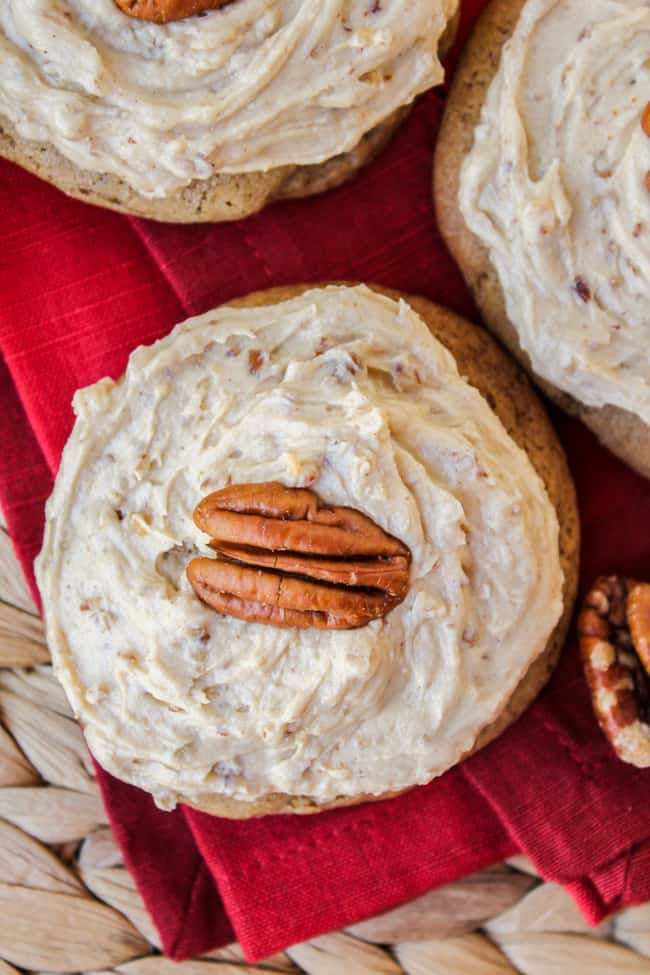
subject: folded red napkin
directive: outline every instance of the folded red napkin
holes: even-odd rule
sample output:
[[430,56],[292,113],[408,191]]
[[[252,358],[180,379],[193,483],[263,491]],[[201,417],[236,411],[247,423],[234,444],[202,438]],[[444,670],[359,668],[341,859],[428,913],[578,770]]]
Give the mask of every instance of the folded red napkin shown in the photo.
[[[488,748],[432,784],[393,800],[306,817],[275,817],[239,823],[180,809],[168,814],[156,810],[148,795],[97,772],[116,837],[171,957],[181,960],[238,937],[251,961],[288,945],[387,909],[434,886],[523,850],[545,877],[566,884],[589,919],[595,922],[614,909],[650,899],[650,775],[617,762],[596,727],[581,672],[575,640],[571,640],[551,684],[522,720]],[[164,335],[178,320],[253,289],[293,282],[356,278],[426,295],[472,316],[472,302],[436,231],[430,196],[431,156],[443,103],[442,94],[426,95],[385,155],[350,185],[313,200],[280,205],[241,223],[209,227],[158,226],[78,204],[9,164],[0,164],[0,352],[0,496],[24,570],[33,585],[32,561],[40,546],[44,505],[72,419],[70,403],[74,390],[107,374],[119,376],[132,349]],[[586,429],[564,417],[555,416],[578,486],[584,529],[583,586],[605,570],[650,577],[650,487],[597,445]],[[483,3],[465,2],[464,33]]]

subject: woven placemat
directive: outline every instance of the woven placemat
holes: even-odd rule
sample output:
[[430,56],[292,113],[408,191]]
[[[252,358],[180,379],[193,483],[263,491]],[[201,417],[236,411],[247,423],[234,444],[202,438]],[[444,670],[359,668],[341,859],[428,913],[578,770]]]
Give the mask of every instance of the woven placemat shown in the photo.
[[521,856],[438,889],[384,915],[297,946],[256,965],[247,964],[237,945],[216,951],[202,959],[177,965],[160,956],[156,932],[111,837],[82,736],[50,667],[42,626],[16,561],[7,532],[0,521],[0,975],[18,975],[19,968],[28,972],[116,972],[125,975],[249,975],[271,971],[320,975],[552,975],[587,972],[591,975],[650,975],[650,904],[628,910],[591,930],[561,886],[541,882],[528,862]]

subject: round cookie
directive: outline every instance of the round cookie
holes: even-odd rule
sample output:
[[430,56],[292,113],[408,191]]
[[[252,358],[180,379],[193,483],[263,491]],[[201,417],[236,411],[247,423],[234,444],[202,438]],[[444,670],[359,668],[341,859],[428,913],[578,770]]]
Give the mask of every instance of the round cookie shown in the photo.
[[636,414],[617,405],[588,406],[535,373],[528,354],[521,346],[517,330],[508,317],[504,295],[498,274],[483,243],[467,226],[459,204],[461,169],[465,158],[472,148],[488,89],[499,67],[502,48],[514,31],[527,0],[492,0],[476,24],[472,35],[466,46],[452,83],[435,153],[433,188],[438,225],[450,251],[460,267],[487,324],[526,369],[553,402],[569,413],[578,416],[596,435],[604,445],[642,475],[650,478],[650,427]]
[[[185,223],[231,221],[253,214],[274,201],[307,197],[336,187],[351,179],[384,149],[409,113],[412,105],[405,105],[392,112],[378,124],[365,133],[354,148],[321,162],[307,165],[283,165],[263,170],[235,173],[218,171],[206,179],[195,179],[168,195],[157,197],[144,196],[118,174],[94,172],[77,165],[50,143],[23,138],[9,119],[0,110],[0,154],[77,199],[122,212],[158,221]],[[440,58],[447,53],[456,35],[460,14],[458,9],[447,25],[439,43]]]
[[[549,639],[495,719],[481,728],[478,722],[474,745],[465,754],[485,745],[517,718],[543,687],[557,660],[565,638],[577,584],[579,538],[579,525],[574,489],[562,450],[539,400],[522,373],[487,333],[449,311],[422,298],[403,295],[378,287],[371,290],[396,300],[402,298],[414,309],[436,337],[452,354],[463,377],[480,392],[512,438],[527,454],[533,467],[545,485],[548,498],[557,514],[559,526],[559,560],[564,575],[562,609]],[[292,812],[307,813],[396,794],[404,789],[370,796],[362,794],[342,795],[331,801],[318,802],[296,794],[272,793],[261,798],[242,800],[212,793],[186,795],[179,787],[175,798],[206,812],[234,818],[243,818],[271,813]],[[253,309],[276,304],[296,298],[314,286],[276,288],[251,295],[225,307]],[[38,572],[48,623],[56,631],[56,619],[48,620],[49,584],[53,572],[59,573],[51,562],[52,544],[60,549],[53,532],[45,546],[48,577],[44,575],[45,564],[39,564]],[[55,520],[63,524],[66,516],[59,510]],[[61,646],[54,655],[56,661],[66,650]],[[257,356],[251,365],[257,368]],[[98,508],[96,517],[103,518]],[[125,514],[119,513],[120,523]],[[139,534],[142,526],[135,525]]]

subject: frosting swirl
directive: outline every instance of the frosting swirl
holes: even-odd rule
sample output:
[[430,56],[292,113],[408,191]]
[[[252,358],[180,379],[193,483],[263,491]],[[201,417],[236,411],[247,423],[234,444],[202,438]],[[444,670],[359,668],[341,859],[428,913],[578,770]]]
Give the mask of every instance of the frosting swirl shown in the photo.
[[133,20],[121,12],[112,0],[5,0],[0,6],[0,113],[11,119],[21,137],[53,145],[70,161],[85,170],[118,175],[145,197],[165,197],[196,179],[207,179],[215,173],[243,173],[290,165],[319,163],[355,147],[363,135],[421,92],[442,81],[443,73],[437,54],[438,42],[457,5],[457,0],[381,0],[238,0],[198,17],[162,25]]
[[[162,806],[212,793],[250,801],[272,793],[307,796],[322,804],[339,796],[383,793],[428,781],[458,760],[501,709],[532,661],[543,649],[562,612],[557,518],[541,480],[479,393],[459,376],[454,360],[410,307],[360,287],[326,287],[264,307],[223,307],[177,326],[165,340],[134,351],[125,376],[117,383],[107,379],[75,395],[77,418],[48,507],[45,542],[36,567],[55,667],[98,760],[113,774],[153,792]],[[184,572],[191,557],[211,552],[191,516],[199,498],[225,484],[270,481],[314,488],[326,503],[355,507],[408,546],[413,556],[407,597],[389,615],[358,630],[283,630],[218,615],[195,597]]]
[[504,46],[499,70],[491,83],[472,148],[463,165],[459,202],[467,225],[487,247],[505,296],[508,315],[537,374],[588,406],[616,405],[650,422],[650,191],[645,177],[650,169],[650,139],[642,127],[643,112],[650,99],[650,5],[634,0],[527,0],[512,38]]

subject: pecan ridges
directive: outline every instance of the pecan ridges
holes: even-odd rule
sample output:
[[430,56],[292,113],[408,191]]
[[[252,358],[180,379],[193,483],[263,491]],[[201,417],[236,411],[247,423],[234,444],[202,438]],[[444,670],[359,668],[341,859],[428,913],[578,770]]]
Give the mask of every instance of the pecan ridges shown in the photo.
[[626,605],[627,613],[627,620],[634,647],[646,671],[650,674],[650,583],[637,583],[629,592]]
[[215,610],[244,620],[286,627],[333,629],[357,628],[386,615],[407,593],[410,557],[409,549],[359,512],[351,508],[325,506],[313,491],[286,487],[276,481],[259,484],[236,485],[211,494],[200,502],[194,513],[196,525],[210,536],[218,557],[193,559],[187,569],[188,578],[197,595]]
[[208,10],[216,9],[233,1],[231,0],[114,0],[118,7],[126,14],[135,18],[161,24],[190,17]]
[[639,767],[650,767],[650,585],[622,577],[610,576],[598,578],[586,596],[578,621],[578,634],[582,659],[592,698],[592,704],[601,729],[621,759]]

